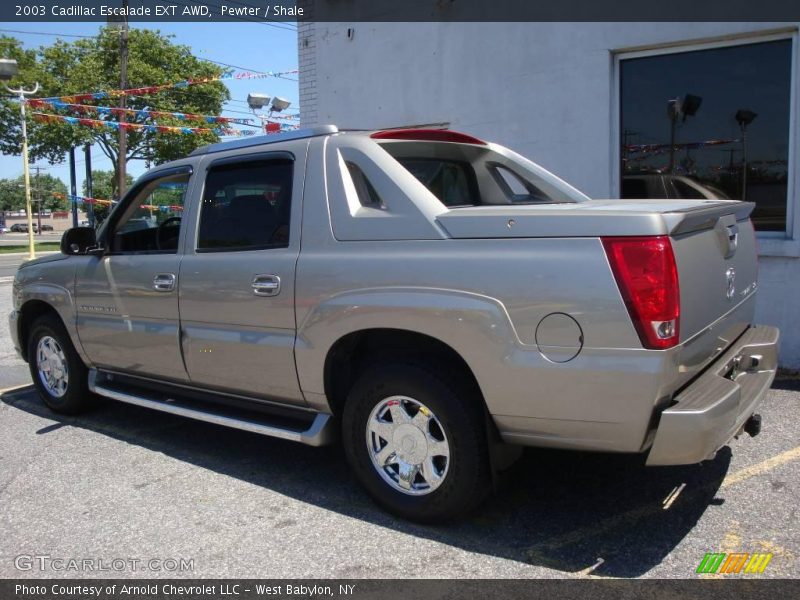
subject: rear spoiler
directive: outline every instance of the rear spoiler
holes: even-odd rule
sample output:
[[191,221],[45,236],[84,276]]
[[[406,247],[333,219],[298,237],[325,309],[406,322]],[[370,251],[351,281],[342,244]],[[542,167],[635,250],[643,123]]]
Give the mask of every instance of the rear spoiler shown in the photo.
[[662,215],[670,236],[708,229],[713,229],[720,218],[727,215],[735,215],[736,222],[746,220],[755,208],[755,204],[751,202],[728,202],[716,204],[666,213]]

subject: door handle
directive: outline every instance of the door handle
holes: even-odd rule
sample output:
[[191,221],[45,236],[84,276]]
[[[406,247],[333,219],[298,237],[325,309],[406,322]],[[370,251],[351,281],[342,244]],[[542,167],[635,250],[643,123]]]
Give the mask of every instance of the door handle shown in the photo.
[[280,290],[280,278],[276,275],[256,275],[253,280],[251,285],[254,295],[261,296],[275,296],[279,294]]
[[173,290],[175,285],[176,277],[173,273],[159,273],[154,276],[153,283],[153,287],[156,291],[165,292],[169,292]]

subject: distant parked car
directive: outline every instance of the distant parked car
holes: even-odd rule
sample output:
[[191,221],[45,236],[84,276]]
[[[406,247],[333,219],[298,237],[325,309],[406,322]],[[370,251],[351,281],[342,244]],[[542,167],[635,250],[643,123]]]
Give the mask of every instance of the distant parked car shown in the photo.
[[622,183],[622,199],[694,199],[698,200],[711,199],[726,200],[730,198],[721,190],[706,183],[702,183],[690,177],[679,175],[652,173],[639,173],[641,174],[624,175]]
[[4,225],[0,225],[0,234],[6,233],[10,232],[10,228]]
[[[28,229],[26,223],[17,223],[12,225],[10,229],[11,232],[23,233],[27,233]],[[42,231],[53,231],[54,229],[52,225],[48,225],[42,224]],[[39,232],[38,224],[34,222],[33,227],[34,234]]]

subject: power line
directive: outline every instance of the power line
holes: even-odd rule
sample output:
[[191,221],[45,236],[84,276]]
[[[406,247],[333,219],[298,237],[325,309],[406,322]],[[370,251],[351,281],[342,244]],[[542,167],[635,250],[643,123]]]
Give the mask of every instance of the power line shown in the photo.
[[[250,72],[257,74],[266,74],[269,72],[254,69],[250,69],[236,65],[204,57],[198,56],[193,54],[192,56],[200,60],[204,60],[219,65]],[[289,80],[287,81],[297,82],[298,80],[293,78],[282,75],[276,75],[273,77],[280,79]]]
[[[297,32],[296,28],[282,26],[284,22],[267,22],[260,20],[244,17],[231,15],[232,18],[241,21],[254,23],[282,30],[290,31],[294,33]],[[221,10],[222,8],[220,5],[206,2],[206,6],[217,8],[217,11],[210,10],[209,13],[222,16]],[[178,4],[185,7],[191,6],[179,0],[175,0],[177,5]]]
[[0,32],[10,33],[14,33],[32,35],[41,35],[57,37],[87,38],[92,38],[97,36],[82,35],[74,34],[67,34],[47,32],[31,31],[18,30],[8,29],[0,29]]

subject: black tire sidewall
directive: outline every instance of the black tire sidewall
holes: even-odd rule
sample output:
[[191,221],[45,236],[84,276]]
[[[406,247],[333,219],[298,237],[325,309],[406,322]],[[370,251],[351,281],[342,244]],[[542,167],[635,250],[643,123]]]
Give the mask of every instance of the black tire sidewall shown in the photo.
[[[27,353],[29,367],[34,385],[45,403],[54,412],[66,414],[75,414],[84,410],[90,406],[92,397],[88,387],[86,368],[76,351],[62,323],[56,318],[48,315],[37,319],[32,326],[28,341]],[[64,353],[66,360],[69,378],[65,394],[61,398],[51,395],[39,378],[37,359],[37,348],[40,338],[49,336],[56,340]]]
[[[404,518],[422,522],[439,522],[455,519],[475,508],[488,495],[492,487],[486,439],[485,417],[480,398],[472,390],[452,379],[440,376],[424,366],[415,364],[392,364],[384,366],[368,367],[358,379],[348,395],[343,417],[343,439],[347,458],[357,477],[373,498],[391,512]],[[407,396],[420,402],[433,411],[443,428],[450,447],[450,460],[446,477],[438,489],[428,494],[417,496],[406,494],[392,488],[377,471],[370,458],[366,440],[366,424],[371,412],[379,402],[390,396]]]

